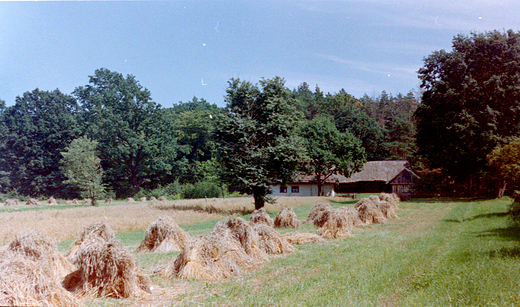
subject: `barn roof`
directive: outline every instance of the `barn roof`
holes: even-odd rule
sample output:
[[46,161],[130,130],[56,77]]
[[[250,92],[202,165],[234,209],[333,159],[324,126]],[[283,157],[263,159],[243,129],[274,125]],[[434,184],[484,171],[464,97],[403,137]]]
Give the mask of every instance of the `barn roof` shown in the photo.
[[408,171],[416,177],[418,177],[412,170],[411,166],[408,161],[404,160],[393,160],[389,161],[370,161],[365,163],[363,169],[359,172],[355,173],[349,178],[342,176],[337,176],[339,183],[351,183],[365,181],[383,181],[386,183],[390,183],[393,179],[404,171]]

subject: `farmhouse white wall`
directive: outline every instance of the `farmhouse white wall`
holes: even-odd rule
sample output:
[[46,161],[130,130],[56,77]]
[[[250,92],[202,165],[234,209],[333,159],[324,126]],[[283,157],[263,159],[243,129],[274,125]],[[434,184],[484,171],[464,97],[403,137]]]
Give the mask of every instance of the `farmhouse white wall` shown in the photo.
[[[297,183],[299,184],[291,184],[287,185],[287,193],[280,193],[280,185],[272,186],[272,192],[271,196],[318,196],[318,188],[316,184]],[[323,184],[322,187],[322,192],[327,196],[335,196],[334,188],[334,184]],[[292,187],[298,187],[299,193],[292,192]]]

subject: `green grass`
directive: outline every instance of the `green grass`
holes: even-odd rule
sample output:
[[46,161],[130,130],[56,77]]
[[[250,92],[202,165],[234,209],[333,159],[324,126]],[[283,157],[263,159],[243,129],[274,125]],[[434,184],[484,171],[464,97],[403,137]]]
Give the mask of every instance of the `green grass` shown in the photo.
[[[171,305],[190,306],[198,305],[209,306],[519,306],[520,300],[520,230],[510,225],[506,213],[511,200],[507,199],[499,200],[459,199],[427,199],[402,202],[397,212],[400,218],[385,224],[353,229],[354,237],[340,240],[328,240],[323,244],[310,244],[298,246],[295,253],[285,256],[274,256],[262,267],[219,283],[189,282],[188,290],[174,301]],[[174,259],[179,252],[161,254],[137,253],[138,262],[144,271]],[[182,227],[192,235],[198,235],[210,232],[216,222],[207,222]],[[144,236],[144,232],[118,235],[130,250],[135,249]],[[162,286],[175,286],[176,280],[166,280],[152,275],[152,280]],[[301,220],[305,220],[311,206],[294,208]],[[304,223],[299,231],[315,232],[316,227]],[[333,207],[353,205],[356,201],[338,201]],[[268,212],[274,217],[277,212]]]

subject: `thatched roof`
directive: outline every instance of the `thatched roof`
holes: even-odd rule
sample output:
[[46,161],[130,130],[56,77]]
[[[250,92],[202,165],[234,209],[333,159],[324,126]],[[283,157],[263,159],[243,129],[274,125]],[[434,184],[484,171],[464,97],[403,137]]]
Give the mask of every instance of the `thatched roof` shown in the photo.
[[365,181],[382,181],[388,184],[389,183],[403,172],[407,172],[411,173],[413,177],[419,178],[413,171],[408,161],[404,160],[394,160],[390,161],[371,161],[365,163],[363,169],[359,172],[353,174],[349,179],[344,176],[337,176],[339,183],[351,183]]

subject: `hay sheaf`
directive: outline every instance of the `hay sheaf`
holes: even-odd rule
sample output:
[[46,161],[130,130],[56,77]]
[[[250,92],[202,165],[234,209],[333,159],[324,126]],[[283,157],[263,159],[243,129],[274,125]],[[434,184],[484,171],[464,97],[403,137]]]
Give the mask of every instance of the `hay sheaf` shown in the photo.
[[274,226],[278,228],[291,228],[296,229],[300,227],[300,222],[298,219],[296,214],[292,208],[283,208],[278,214],[275,218],[274,222]]
[[105,198],[104,202],[106,203],[104,204],[112,204],[113,200],[112,198]]
[[397,219],[398,217],[395,212],[394,209],[394,207],[389,203],[385,201],[381,201],[376,204],[377,207],[387,219]]
[[320,243],[325,242],[325,240],[320,236],[316,234],[309,233],[292,232],[284,234],[284,238],[290,243],[293,244],[297,244]]
[[88,205],[92,205],[92,200],[90,199],[84,199],[83,202],[83,204]]
[[104,222],[97,222],[92,224],[91,224],[84,227],[80,230],[77,238],[70,248],[66,255],[66,256],[70,261],[74,262],[76,261],[76,257],[79,251],[92,240],[100,240],[106,242],[111,240],[115,238],[115,233],[109,225]]
[[58,205],[56,200],[55,198],[51,196],[47,201],[47,205]]
[[372,198],[364,198],[356,203],[355,208],[359,211],[359,216],[363,223],[368,224],[373,223],[377,223],[382,224],[386,223],[386,218],[379,208],[376,206],[379,201],[375,202]]
[[147,200],[147,198],[145,197],[141,197],[140,200],[140,202],[146,202]]
[[150,196],[150,201],[157,201],[157,198],[153,196],[151,198]]
[[231,236],[238,240],[248,255],[259,261],[267,261],[268,259],[266,252],[261,249],[259,245],[259,241],[260,239],[258,234],[249,223],[242,218],[238,217],[233,217],[226,221],[222,221],[218,223],[215,227],[220,227],[224,226],[229,228]]
[[19,204],[19,203],[18,199],[7,199],[5,203],[5,206],[18,206]]
[[159,201],[167,201],[167,198],[165,196],[161,196],[159,199]]
[[312,223],[316,225],[316,221],[319,224],[323,217],[322,216],[324,213],[332,209],[331,205],[327,203],[319,203],[315,205],[314,205],[306,220],[308,222]]
[[31,231],[18,233],[13,241],[8,245],[7,249],[13,252],[21,254],[38,263],[50,269],[56,280],[60,280],[75,269],[73,265],[58,251],[57,245],[55,240],[38,231]]
[[229,257],[229,252],[234,249],[239,250],[243,250],[238,244],[232,245],[233,241],[217,236],[211,234],[189,240],[184,248],[175,260],[166,265],[159,268],[154,272],[169,277],[174,277],[182,279],[188,279],[193,278],[200,280],[211,282],[215,282],[230,277],[235,274],[237,274],[241,271],[236,262]]
[[269,215],[263,207],[252,212],[250,219],[251,223],[262,223],[269,226],[273,227],[274,226],[274,222],[272,218]]
[[36,306],[71,307],[80,306],[77,300],[72,294],[62,287],[59,281],[54,277],[50,267],[42,264],[20,253],[11,251],[4,251],[0,256],[0,306]]
[[353,227],[363,227],[367,225],[361,218],[360,216],[360,212],[354,207],[341,207],[337,209],[340,210],[342,210],[344,214],[349,215],[349,219],[353,220],[352,221]]
[[128,198],[127,197],[126,202],[130,203],[134,203],[136,201],[132,198]]
[[253,229],[258,233],[259,237],[259,247],[264,251],[269,254],[282,254],[291,253],[295,250],[293,246],[281,235],[272,227],[261,223],[256,223],[258,224],[253,224]]
[[136,251],[150,251],[155,252],[178,251],[183,249],[190,236],[176,224],[174,220],[169,217],[160,217],[150,225],[146,231],[146,234],[144,239]]
[[354,222],[352,216],[353,215],[348,214],[348,211],[341,208],[334,209],[329,211],[329,215],[327,220],[322,227],[317,230],[318,234],[325,238],[342,238],[351,237],[351,230],[353,227]]
[[389,194],[387,193],[381,193],[379,196],[380,200],[388,202],[393,208],[395,210],[399,209],[398,204],[400,201],[400,199],[398,195],[394,193]]
[[39,202],[39,200],[32,198],[30,198],[26,203],[25,205],[37,205],[41,204]]
[[122,298],[141,298],[152,292],[151,291],[152,284],[148,277],[140,272],[136,261],[132,254],[123,246],[121,242],[115,240],[105,241],[99,238],[86,241],[86,243],[78,252],[75,263],[79,269],[66,276],[63,282],[63,286],[69,291],[80,297],[88,296]]

